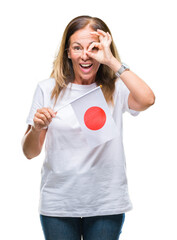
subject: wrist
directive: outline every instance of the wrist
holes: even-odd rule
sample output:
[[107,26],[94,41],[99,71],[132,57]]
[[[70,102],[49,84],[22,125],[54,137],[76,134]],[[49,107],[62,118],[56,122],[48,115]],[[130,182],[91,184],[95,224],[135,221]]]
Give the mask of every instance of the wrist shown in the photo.
[[120,69],[121,65],[121,63],[113,56],[110,60],[108,64],[107,64],[115,73]]
[[31,127],[31,132],[38,135],[39,134],[40,136],[40,134],[42,130],[43,129],[38,129],[34,126]]
[[120,66],[119,70],[114,74],[119,78],[121,74],[125,71],[127,71],[131,69],[128,67],[129,66],[124,63],[122,63],[121,68]]

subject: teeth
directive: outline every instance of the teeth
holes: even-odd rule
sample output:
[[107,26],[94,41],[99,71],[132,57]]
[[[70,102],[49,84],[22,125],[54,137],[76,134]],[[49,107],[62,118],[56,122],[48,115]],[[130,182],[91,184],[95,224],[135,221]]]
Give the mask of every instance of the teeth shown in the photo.
[[93,64],[79,64],[83,67],[89,67]]

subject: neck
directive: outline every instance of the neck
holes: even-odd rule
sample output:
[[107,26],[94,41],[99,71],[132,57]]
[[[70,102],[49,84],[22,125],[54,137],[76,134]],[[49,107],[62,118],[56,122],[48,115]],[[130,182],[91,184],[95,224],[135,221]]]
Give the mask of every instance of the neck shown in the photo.
[[73,83],[83,85],[89,85],[95,82],[95,78],[89,79],[75,78],[73,82]]

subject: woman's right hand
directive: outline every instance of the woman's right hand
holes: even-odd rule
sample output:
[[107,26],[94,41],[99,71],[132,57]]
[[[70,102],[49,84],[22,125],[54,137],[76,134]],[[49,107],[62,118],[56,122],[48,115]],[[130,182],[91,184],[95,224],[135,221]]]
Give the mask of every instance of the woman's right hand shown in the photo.
[[57,112],[55,112],[50,108],[40,108],[42,109],[38,109],[34,116],[33,120],[34,124],[33,128],[37,131],[39,131],[39,132],[43,130],[44,129],[46,129],[52,120],[53,117],[55,117]]

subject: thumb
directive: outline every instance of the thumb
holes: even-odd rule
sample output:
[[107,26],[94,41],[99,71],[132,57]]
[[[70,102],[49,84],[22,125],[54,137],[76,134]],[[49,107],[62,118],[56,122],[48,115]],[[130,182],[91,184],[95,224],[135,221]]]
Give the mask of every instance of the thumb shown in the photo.
[[93,52],[87,51],[87,55],[92,58],[95,58],[95,54]]

